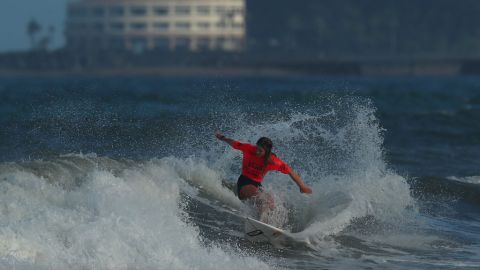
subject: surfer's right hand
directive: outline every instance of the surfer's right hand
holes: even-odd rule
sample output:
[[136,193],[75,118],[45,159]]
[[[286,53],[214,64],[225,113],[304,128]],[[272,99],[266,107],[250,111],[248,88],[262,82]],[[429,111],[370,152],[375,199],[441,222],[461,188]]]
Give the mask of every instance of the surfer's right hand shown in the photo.
[[312,192],[313,192],[311,188],[305,185],[306,186],[301,186],[300,188],[300,192],[303,193],[308,194],[312,194]]

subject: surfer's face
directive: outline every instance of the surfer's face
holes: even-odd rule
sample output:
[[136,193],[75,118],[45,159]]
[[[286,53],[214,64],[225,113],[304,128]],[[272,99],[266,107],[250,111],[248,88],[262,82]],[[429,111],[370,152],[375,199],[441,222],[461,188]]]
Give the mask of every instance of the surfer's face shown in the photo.
[[256,148],[256,155],[260,157],[265,155],[265,151],[263,147],[257,145]]

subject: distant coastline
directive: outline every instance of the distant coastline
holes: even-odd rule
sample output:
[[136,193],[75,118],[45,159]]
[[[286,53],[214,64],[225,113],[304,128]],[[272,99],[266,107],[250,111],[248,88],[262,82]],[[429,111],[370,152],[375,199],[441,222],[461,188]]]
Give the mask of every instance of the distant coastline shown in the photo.
[[127,76],[146,75],[169,76],[269,76],[302,75],[336,75],[359,76],[440,76],[473,75],[480,74],[480,60],[455,58],[451,59],[404,57],[390,58],[347,57],[326,59],[312,57],[311,59],[300,58],[286,54],[282,55],[217,54],[161,54],[133,55],[106,53],[82,57],[65,51],[55,52],[37,52],[0,54],[0,77],[33,77],[80,76]]
[[409,75],[416,76],[453,76],[465,74],[480,74],[480,68],[477,73],[466,73],[462,72],[462,66],[446,64],[437,66],[424,66],[410,67],[403,65],[380,65],[370,64],[362,66],[353,66],[348,70],[336,70],[333,66],[330,70],[327,68],[318,69],[312,68],[308,69],[302,68],[287,68],[279,66],[263,67],[200,67],[196,66],[186,67],[138,67],[116,68],[97,68],[75,69],[57,70],[59,69],[32,69],[24,70],[0,68],[0,78],[13,77],[43,77],[82,76],[88,77],[97,76],[103,77],[104,76],[174,76],[275,76],[298,75],[340,75],[363,76],[405,76]]
[[103,77],[116,76],[202,76],[251,76],[255,75],[272,76],[281,76],[295,74],[305,74],[302,72],[295,72],[272,68],[259,68],[211,67],[131,67],[129,68],[96,68],[76,70],[16,70],[0,69],[0,78],[11,77],[54,77],[83,76],[88,77],[99,76]]

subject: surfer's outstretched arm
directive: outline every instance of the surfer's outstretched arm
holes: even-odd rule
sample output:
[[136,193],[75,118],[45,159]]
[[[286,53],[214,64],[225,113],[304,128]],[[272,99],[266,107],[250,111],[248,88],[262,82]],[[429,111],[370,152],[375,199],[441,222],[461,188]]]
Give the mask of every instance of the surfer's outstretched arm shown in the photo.
[[236,141],[232,140],[234,139],[228,138],[219,132],[216,132],[215,136],[218,137],[216,138],[227,143],[233,147],[233,143]]
[[300,176],[293,170],[292,169],[289,173],[289,174],[293,181],[297,184],[299,188],[301,193],[311,194],[312,193],[312,189],[305,184],[302,180]]

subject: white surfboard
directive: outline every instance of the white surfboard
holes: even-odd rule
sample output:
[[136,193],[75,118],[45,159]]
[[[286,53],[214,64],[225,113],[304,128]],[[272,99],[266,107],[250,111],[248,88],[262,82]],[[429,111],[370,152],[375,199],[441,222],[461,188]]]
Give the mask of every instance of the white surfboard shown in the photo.
[[291,233],[254,219],[247,217],[245,219],[245,236],[249,241],[256,242],[269,242],[275,246],[284,246],[290,242],[294,240]]

